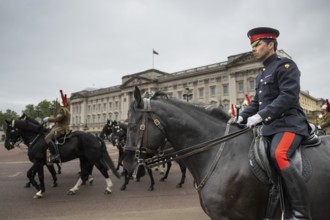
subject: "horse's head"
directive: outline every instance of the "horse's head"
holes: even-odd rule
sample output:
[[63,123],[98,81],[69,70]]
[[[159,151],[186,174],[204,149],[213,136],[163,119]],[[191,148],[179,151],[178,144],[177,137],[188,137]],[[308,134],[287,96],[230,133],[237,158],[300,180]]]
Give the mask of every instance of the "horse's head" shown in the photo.
[[19,129],[15,127],[15,120],[12,120],[11,122],[7,120],[5,120],[6,122],[5,139],[5,144],[4,144],[6,149],[9,150],[13,149],[14,148],[16,143],[20,140],[21,136]]
[[105,139],[106,136],[110,135],[110,134],[112,131],[113,122],[111,120],[107,120],[107,122],[104,126],[100,134],[100,137],[103,139]]
[[125,169],[130,172],[135,168],[139,159],[146,157],[147,154],[157,154],[159,148],[164,145],[166,139],[165,137],[165,133],[160,120],[157,115],[153,112],[149,98],[142,98],[140,90],[136,86],[135,90],[134,95],[135,100],[131,104],[128,113],[127,140],[125,148],[125,152],[124,165]]
[[26,119],[24,120],[12,120],[11,122],[6,120],[6,125],[7,123],[6,129],[5,148],[9,150],[14,148],[16,143],[23,140],[25,144],[27,144],[33,140],[38,134],[44,134],[48,130],[45,128],[39,123],[33,119],[32,121]]

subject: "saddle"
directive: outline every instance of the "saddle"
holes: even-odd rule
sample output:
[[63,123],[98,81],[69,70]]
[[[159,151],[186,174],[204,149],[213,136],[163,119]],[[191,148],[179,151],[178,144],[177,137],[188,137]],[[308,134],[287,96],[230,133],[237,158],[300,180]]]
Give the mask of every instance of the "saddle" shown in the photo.
[[56,134],[53,140],[56,145],[59,146],[57,145],[62,145],[73,136],[73,133],[71,129],[69,132],[58,136]]
[[[258,126],[253,129],[254,135],[254,139],[251,144],[249,151],[249,161],[250,167],[255,176],[262,182],[267,185],[272,185],[277,183],[277,175],[274,167],[270,164],[269,159],[269,153],[270,141],[266,138],[261,135],[261,126]],[[293,163],[298,169],[306,182],[310,179],[312,171],[312,167],[307,156],[305,155],[304,150],[309,147],[314,147],[318,146],[321,142],[320,138],[315,134],[315,125],[311,132],[309,137],[303,140],[301,144],[295,152],[292,158]]]
[[[280,179],[273,166],[269,162],[269,155],[270,141],[266,138],[261,135],[261,126],[258,126],[253,129],[254,135],[254,139],[251,144],[249,151],[249,162],[251,170],[258,180],[267,185],[270,185],[271,187],[269,194],[266,215],[266,219],[270,219],[274,216],[281,194],[283,195]],[[306,182],[310,179],[312,172],[312,167],[307,157],[304,153],[304,149],[308,147],[313,147],[318,146],[321,142],[320,138],[315,134],[316,128],[314,125],[309,137],[304,140],[295,152],[292,159],[293,164],[297,167],[299,171],[302,175],[305,182]]]

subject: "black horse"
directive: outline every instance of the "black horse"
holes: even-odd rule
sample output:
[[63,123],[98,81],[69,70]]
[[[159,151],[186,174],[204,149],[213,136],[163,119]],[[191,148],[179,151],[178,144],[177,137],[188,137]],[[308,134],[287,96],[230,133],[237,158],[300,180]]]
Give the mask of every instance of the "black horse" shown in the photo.
[[118,151],[118,160],[116,169],[119,170],[122,165],[123,156],[124,152],[124,147],[126,143],[127,124],[115,121],[107,120],[107,122],[104,126],[99,136],[103,139],[107,139],[111,142],[113,146],[117,147]]
[[[54,163],[56,164],[57,168],[57,173],[54,167],[54,164],[46,164],[46,166],[51,175],[53,180],[52,187],[56,187],[58,186],[57,181],[57,174],[61,174],[61,167],[59,163],[59,162]],[[30,117],[24,113],[18,118],[21,120],[27,120],[33,123],[38,126],[39,126],[39,122],[36,120]],[[30,175],[35,175],[34,172],[33,167],[32,166],[27,172],[27,177],[32,176]],[[31,186],[31,184],[30,179],[25,185],[26,188],[30,188]],[[21,149],[19,146],[19,141],[18,144],[15,145]]]
[[[189,103],[172,100],[158,99],[150,100],[142,99],[140,91],[136,86],[134,94],[135,100],[130,104],[128,124],[127,146],[138,149],[146,147],[155,151],[166,138],[177,151],[194,178],[198,191],[202,208],[209,217],[214,220],[227,219],[237,220],[258,219],[263,219],[266,213],[269,191],[271,187],[259,181],[251,170],[251,166],[248,155],[250,146],[255,136],[250,129],[242,129],[233,125],[227,125],[228,117],[226,113],[220,110],[207,110],[194,106]],[[330,219],[330,211],[328,203],[330,196],[330,136],[322,136],[320,146],[301,149],[309,160],[313,170],[310,179],[306,182],[311,203],[312,220],[319,220]],[[131,169],[137,164],[133,150],[131,156],[124,159],[125,169]],[[241,134],[233,138],[227,138],[225,142],[214,142],[221,137],[233,137],[226,134],[229,128],[229,134]],[[280,219],[281,213],[278,207],[275,219]],[[285,208],[285,216],[290,215],[290,208]],[[188,157],[182,157],[184,153],[188,153]],[[210,143],[219,143],[214,146]]]
[[[92,134],[79,131],[75,131],[70,134],[62,145],[59,145],[59,150],[62,162],[66,162],[78,158],[80,159],[81,176],[74,187],[69,190],[68,194],[75,194],[79,189],[83,181],[87,181],[91,168],[95,165],[105,178],[107,186],[105,192],[107,194],[111,193],[112,182],[108,173],[109,167],[119,179],[120,176],[115,168],[111,159],[107,151],[106,146],[103,140],[94,136]],[[47,146],[44,139],[45,132],[47,132],[42,125],[38,125],[27,120],[13,120],[12,122],[6,121],[7,122],[5,146],[8,150],[12,149],[17,141],[21,138],[28,147],[28,154],[30,161],[34,161],[31,169],[33,172],[28,176],[31,183],[38,191],[34,197],[35,198],[41,198],[45,190],[43,166],[46,162],[46,154]],[[39,183],[38,185],[34,178],[36,174],[38,174],[39,179]]]

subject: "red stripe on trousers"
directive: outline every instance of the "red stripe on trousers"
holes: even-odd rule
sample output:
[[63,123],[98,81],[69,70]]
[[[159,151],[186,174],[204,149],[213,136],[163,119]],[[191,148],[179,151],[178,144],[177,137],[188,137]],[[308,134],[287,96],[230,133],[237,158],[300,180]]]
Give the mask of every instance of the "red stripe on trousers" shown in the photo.
[[289,166],[288,158],[287,157],[287,153],[295,137],[295,133],[288,132],[284,132],[283,136],[280,142],[279,143],[275,153],[275,157],[280,170],[282,170],[286,167]]

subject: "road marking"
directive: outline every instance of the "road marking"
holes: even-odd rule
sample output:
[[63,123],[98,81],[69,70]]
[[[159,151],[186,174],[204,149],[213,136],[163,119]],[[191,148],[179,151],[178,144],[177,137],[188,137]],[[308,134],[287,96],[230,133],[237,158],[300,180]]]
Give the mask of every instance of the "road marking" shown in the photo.
[[22,174],[22,172],[17,172],[13,174],[8,176],[9,177],[11,177],[9,178],[20,176],[18,175]]
[[19,164],[32,163],[29,161],[10,161],[8,162],[0,162],[0,165],[13,164]]

